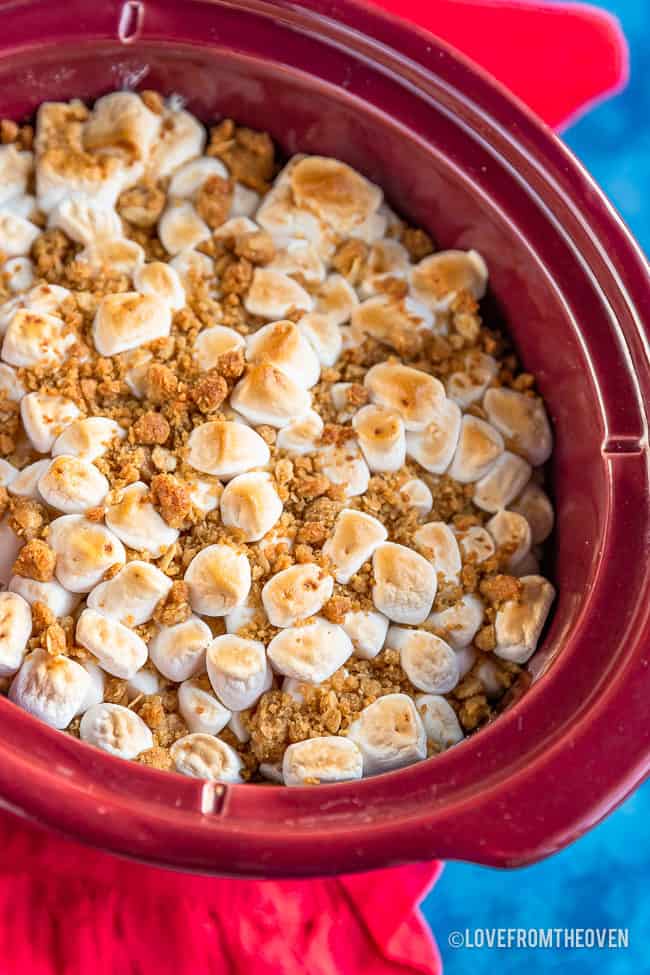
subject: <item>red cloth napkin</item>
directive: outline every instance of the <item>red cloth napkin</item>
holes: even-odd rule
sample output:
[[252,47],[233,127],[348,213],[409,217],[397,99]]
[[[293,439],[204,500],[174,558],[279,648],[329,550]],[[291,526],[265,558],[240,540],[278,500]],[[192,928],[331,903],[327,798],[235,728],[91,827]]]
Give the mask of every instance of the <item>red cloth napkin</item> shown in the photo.
[[[0,972],[5,975],[249,975],[381,975],[440,974],[440,956],[417,906],[439,876],[442,864],[433,862],[361,875],[288,882],[215,879],[162,871],[92,851],[28,825],[0,811]],[[604,95],[621,87],[626,77],[626,46],[614,18],[584,5],[492,0],[378,0],[380,5],[435,32],[480,63],[553,125],[559,126]]]

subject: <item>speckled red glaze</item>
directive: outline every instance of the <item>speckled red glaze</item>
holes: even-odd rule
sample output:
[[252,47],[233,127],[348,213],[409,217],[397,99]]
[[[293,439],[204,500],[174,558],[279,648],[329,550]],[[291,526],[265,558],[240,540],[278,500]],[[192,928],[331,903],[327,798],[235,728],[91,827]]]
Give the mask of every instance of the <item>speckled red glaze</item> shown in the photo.
[[97,95],[127,83],[183,93],[192,109],[206,119],[225,113],[273,133],[287,151],[317,151],[345,158],[383,186],[390,201],[448,246],[476,247],[490,265],[493,300],[508,322],[526,366],[537,374],[557,435],[551,475],[558,521],[551,570],[560,594],[542,649],[532,663],[533,687],[492,726],[444,755],[405,770],[358,783],[307,789],[211,785],[119,761],[56,732],[0,699],[0,795],[8,807],[90,844],[159,864],[214,873],[260,876],[300,876],[366,869],[433,857],[464,859],[506,867],[531,862],[563,847],[605,816],[644,778],[650,767],[649,499],[646,403],[650,394],[646,324],[650,315],[650,284],[647,264],[611,207],[561,142],[507,93],[435,38],[353,0],[184,0],[145,0],[143,6],[70,0],[65,3],[0,3],[0,115],[28,115],[44,99]]

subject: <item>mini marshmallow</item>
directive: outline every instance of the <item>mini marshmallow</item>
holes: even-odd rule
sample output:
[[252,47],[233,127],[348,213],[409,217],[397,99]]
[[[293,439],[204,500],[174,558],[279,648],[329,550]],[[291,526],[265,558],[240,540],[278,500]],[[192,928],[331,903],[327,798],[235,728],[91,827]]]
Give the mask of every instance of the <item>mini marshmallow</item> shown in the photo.
[[212,639],[212,634],[208,625],[197,616],[190,616],[186,621],[170,626],[161,626],[149,645],[149,654],[152,661],[161,674],[168,679],[176,682],[185,681],[205,669],[205,652]]
[[20,309],[27,309],[31,311],[56,314],[61,304],[71,293],[68,289],[55,285],[41,284],[32,288],[28,292],[6,302],[0,306],[0,330],[4,332],[16,311]]
[[388,619],[380,613],[372,611],[357,611],[346,613],[342,626],[344,630],[352,642],[353,648],[353,654],[356,658],[368,660],[374,658],[383,649],[389,625]]
[[256,222],[245,216],[241,217],[233,217],[229,219],[219,227],[213,231],[213,236],[215,240],[222,241],[229,245],[233,244],[238,238],[250,233],[258,232],[260,228]]
[[194,346],[194,357],[197,364],[202,371],[206,371],[216,366],[221,355],[244,348],[246,343],[242,335],[231,328],[216,325],[202,331],[198,336]]
[[253,424],[264,424],[279,428],[283,427],[293,420],[304,415],[311,407],[311,398],[309,392],[295,382],[282,371],[267,363],[259,363],[251,366],[243,379],[239,381],[232,391],[230,402],[232,407]]
[[88,675],[90,679],[85,697],[78,710],[77,716],[82,715],[90,708],[102,702],[104,698],[105,686],[105,676],[101,668],[90,660],[85,660],[81,664]]
[[316,614],[329,599],[333,592],[334,580],[323,569],[314,563],[304,563],[291,566],[277,573],[264,585],[261,595],[263,605],[270,623],[277,627],[289,627]]
[[425,729],[412,699],[405,694],[393,693],[381,697],[366,707],[348,729],[348,738],[355,742],[363,753],[363,774],[369,776],[404,767],[426,758],[427,754]]
[[339,446],[332,444],[327,446],[321,452],[322,472],[334,485],[343,485],[346,497],[354,497],[364,494],[368,487],[370,472],[367,463],[360,453],[355,441],[349,440]]
[[26,218],[5,212],[0,212],[0,250],[7,258],[27,255],[36,239],[41,234],[41,229]]
[[288,241],[281,250],[277,251],[271,262],[267,266],[268,270],[277,271],[297,279],[309,285],[317,285],[325,280],[325,268],[316,248],[305,240],[297,239]]
[[226,634],[213,640],[208,646],[206,656],[207,672],[212,686],[220,701],[230,710],[237,711],[252,707],[263,693],[271,687],[272,679],[264,645],[259,641],[241,638],[231,634]]
[[146,295],[156,295],[165,301],[173,311],[183,308],[185,304],[185,291],[179,273],[169,264],[157,261],[141,265],[135,272],[133,282],[137,291]]
[[314,301],[306,290],[296,281],[287,275],[280,272],[259,267],[254,270],[251,286],[244,300],[244,307],[249,314],[258,316],[272,321],[284,319],[290,311],[300,311],[309,312],[313,310]]
[[6,487],[12,483],[16,479],[19,474],[18,469],[4,459],[0,459],[0,486]]
[[428,473],[441,474],[447,470],[457,448],[461,426],[461,410],[451,399],[445,399],[435,408],[431,422],[422,431],[406,433],[406,453],[418,462]]
[[424,518],[431,511],[433,504],[433,497],[429,488],[425,482],[418,478],[407,481],[399,489],[401,497],[405,498],[409,505],[414,508],[419,518]]
[[74,456],[62,454],[52,460],[38,481],[38,491],[46,503],[53,508],[66,514],[80,513],[100,505],[109,491],[109,482],[93,464]]
[[285,677],[282,682],[281,689],[283,693],[287,694],[297,703],[302,705],[304,702],[304,692],[306,686],[304,682],[290,677]]
[[463,371],[453,373],[447,380],[447,395],[461,407],[466,408],[481,399],[489,384],[496,375],[498,370],[497,362],[493,357],[479,352],[472,352],[465,355],[465,366]]
[[345,163],[335,159],[315,155],[302,158],[290,170],[289,178],[294,200],[297,206],[308,210],[341,234],[347,234],[361,225],[377,211],[383,199],[382,190]]
[[79,603],[80,597],[68,591],[55,580],[51,580],[47,582],[42,582],[21,576],[14,575],[9,579],[8,587],[9,591],[17,593],[33,606],[35,602],[44,603],[56,618],[60,618],[70,615]]
[[64,198],[49,214],[48,227],[61,229],[71,240],[86,246],[100,240],[109,240],[122,237],[122,226],[120,218],[115,209],[92,199],[77,196]]
[[152,145],[147,163],[147,174],[154,180],[168,177],[186,161],[202,155],[207,135],[204,127],[192,114],[169,104],[163,113],[161,127]]
[[202,242],[210,238],[211,232],[208,226],[199,215],[194,206],[188,202],[168,205],[158,223],[158,236],[165,250],[171,255],[176,255],[185,250],[194,248]]
[[499,431],[488,423],[470,414],[463,415],[458,445],[449,472],[451,477],[463,484],[480,480],[491,470],[497,460],[504,450],[503,439]]
[[404,546],[384,541],[374,552],[373,559],[374,584],[372,594],[375,607],[394,622],[415,625],[424,622],[430,612],[437,589],[437,582],[435,569],[423,556]]
[[108,617],[88,607],[81,614],[77,622],[75,637],[78,643],[93,653],[102,668],[115,677],[126,679],[132,678],[147,660],[148,654],[147,645],[135,632],[114,619]]
[[386,541],[388,534],[382,523],[372,516],[354,509],[344,509],[338,514],[334,527],[333,533],[323,546],[323,555],[332,562],[334,569],[334,577],[339,584],[347,584],[365,562],[371,558],[377,546]]
[[40,479],[50,466],[51,461],[47,458],[28,465],[20,471],[17,474],[9,483],[8,488],[10,494],[17,497],[29,498],[35,500],[42,501],[43,499],[38,488],[38,484]]
[[188,289],[192,286],[194,279],[205,279],[214,277],[215,269],[213,260],[204,253],[191,249],[187,249],[180,252],[170,260],[168,266],[177,272],[185,288]]
[[448,308],[459,293],[467,292],[477,301],[484,297],[489,272],[481,255],[477,251],[447,250],[426,257],[413,267],[411,274],[411,283],[415,296],[435,310]]
[[515,576],[519,578],[526,575],[538,575],[540,572],[540,558],[532,551],[521,559],[517,561],[516,565],[509,570]]
[[134,676],[127,681],[126,687],[128,700],[129,704],[139,698],[150,695],[157,694],[161,688],[161,681],[158,674],[144,666],[138,670]]
[[82,740],[115,756],[125,759],[133,759],[143,752],[153,747],[153,736],[148,726],[135,712],[121,705],[102,702],[88,709],[82,717],[79,732]]
[[503,604],[496,614],[495,627],[497,645],[494,652],[503,659],[520,664],[526,663],[534,653],[552,603],[555,597],[555,588],[542,576],[532,575],[520,578],[523,589],[520,597]]
[[124,381],[127,386],[134,397],[141,400],[145,397],[146,393],[148,369],[153,360],[152,355],[143,348],[139,348],[126,353],[122,358],[122,362],[127,368],[124,374]]
[[337,419],[340,424],[344,424],[354,415],[355,409],[351,404],[348,398],[348,392],[354,384],[347,382],[339,382],[331,385],[330,392],[332,403],[337,414]]
[[501,510],[487,522],[486,528],[493,538],[497,547],[501,549],[506,549],[508,553],[507,568],[515,568],[519,562],[529,554],[531,548],[532,540],[530,525],[523,515],[512,511]]
[[133,560],[120,569],[111,579],[96,586],[87,596],[87,606],[130,627],[136,627],[149,621],[152,617],[157,604],[166,596],[172,585],[172,581],[157,567],[146,562]]
[[324,736],[304,740],[288,746],[283,757],[282,770],[284,785],[295,786],[356,780],[362,778],[363,766],[362,753],[354,741],[338,736]]
[[334,366],[341,353],[343,344],[340,328],[330,318],[317,312],[313,312],[302,316],[298,324],[299,331],[306,339],[316,354],[321,365],[328,367]]
[[456,651],[459,668],[459,678],[462,679],[464,677],[470,672],[476,661],[477,653],[476,649],[471,645]]
[[439,695],[421,694],[416,697],[415,702],[417,710],[421,718],[428,740],[441,749],[445,750],[462,741],[464,737],[463,732],[455,712],[446,699]]
[[479,680],[482,686],[483,693],[490,699],[498,699],[502,694],[505,689],[499,677],[499,672],[498,667],[494,659],[488,655],[483,654],[482,659],[476,666],[473,676]]
[[492,537],[485,528],[475,525],[462,532],[455,532],[460,550],[464,561],[479,563],[489,559],[495,552],[495,546]]
[[341,326],[348,322],[354,310],[359,305],[359,300],[355,291],[345,278],[339,274],[332,274],[327,277],[316,295],[316,313],[325,317],[335,326]]
[[77,341],[74,332],[58,317],[25,309],[18,309],[12,317],[4,337],[1,354],[4,361],[12,366],[23,367],[61,363],[65,358],[68,350]]
[[61,730],[67,727],[78,712],[86,697],[90,679],[84,668],[79,664],[65,656],[52,656],[42,649],[36,649],[26,657],[12,683],[9,692],[10,700],[29,713],[55,728]]
[[105,453],[115,438],[123,439],[126,435],[126,431],[121,428],[117,422],[106,417],[94,416],[73,421],[68,425],[52,445],[52,456],[68,455],[90,463]]
[[318,413],[313,410],[308,410],[303,416],[291,422],[279,431],[276,438],[276,445],[279,449],[284,450],[291,454],[300,456],[315,452],[319,441],[322,435],[324,427],[323,421]]
[[483,401],[483,405],[490,421],[505,437],[515,445],[515,449],[524,456],[531,465],[537,466],[546,462],[551,454],[553,442],[552,433],[543,401],[538,396],[531,396],[503,387],[487,389]]
[[142,345],[168,336],[171,328],[171,309],[162,297],[152,294],[140,294],[136,292],[125,292],[117,294],[110,294],[101,299],[93,324],[93,339],[97,352],[103,356],[111,356],[134,349]]
[[354,310],[351,317],[352,327],[363,335],[367,335],[399,352],[414,346],[418,339],[418,332],[430,329],[433,321],[431,314],[425,307],[417,304],[410,298],[397,298],[386,295],[379,295],[365,301]]
[[118,91],[103,96],[96,101],[89,118],[85,123],[83,129],[83,144],[86,151],[100,153],[111,149],[115,155],[124,154],[127,159],[145,160],[161,126],[161,116],[151,111],[135,92]]
[[342,627],[317,617],[314,622],[302,626],[285,628],[273,638],[268,646],[268,655],[275,671],[283,675],[312,684],[318,684],[330,678],[350,657],[353,649],[352,642]]
[[193,199],[207,179],[213,176],[218,176],[223,179],[229,179],[229,173],[223,162],[215,157],[202,156],[186,163],[175,170],[168,188],[168,196],[189,199]]
[[87,593],[101,581],[107,568],[116,564],[123,564],[126,560],[126,553],[120,540],[104,525],[89,521],[81,515],[64,515],[51,522],[48,538],[48,543],[57,555],[55,573],[58,581],[66,589],[75,593]]
[[510,503],[522,490],[528,482],[532,473],[532,467],[522,458],[508,451],[504,451],[487,474],[476,483],[473,499],[475,506],[489,512],[495,512],[507,507]]
[[38,392],[31,392],[22,398],[20,406],[21,417],[24,429],[35,450],[39,453],[48,453],[51,449],[55,440],[66,427],[80,415],[80,411],[73,401],[63,396]]
[[24,292],[32,286],[34,281],[34,269],[33,264],[29,258],[21,256],[12,258],[4,262],[1,269],[11,292],[16,293]]
[[196,427],[190,435],[188,442],[188,463],[198,471],[226,479],[258,467],[262,467],[268,463],[270,456],[269,448],[260,435],[244,424],[228,421],[212,421]]
[[23,539],[18,536],[11,527],[7,515],[0,522],[0,585],[5,586],[10,580],[16,558],[23,544]]
[[256,620],[259,622],[264,618],[263,612],[247,604],[245,604],[235,608],[225,616],[224,621],[227,633],[235,634],[239,634],[241,630],[249,626]]
[[205,780],[234,783],[241,782],[242,761],[234,749],[219,738],[206,734],[190,734],[177,740],[171,747],[170,752],[176,771],[182,774]]
[[278,321],[264,326],[250,336],[247,341],[246,357],[249,362],[269,364],[280,370],[301,388],[308,389],[317,383],[320,375],[320,363],[313,348],[295,324],[289,321]]
[[452,649],[444,640],[425,630],[406,629],[399,627],[391,626],[388,632],[386,643],[391,648],[399,651],[402,668],[411,682],[417,689],[428,693],[443,694],[447,693],[455,687],[459,679],[459,669],[456,655]]
[[4,213],[30,220],[34,214],[36,208],[36,199],[33,195],[27,194],[22,194],[13,197],[0,206],[0,210]]
[[232,713],[221,704],[214,695],[202,688],[196,680],[185,680],[178,689],[178,703],[179,711],[191,733],[216,735],[228,725],[232,717]]
[[4,395],[9,400],[15,402],[19,402],[25,394],[25,390],[16,373],[12,367],[0,362],[0,395]]
[[93,268],[99,270],[108,266],[114,273],[124,274],[132,277],[145,261],[145,253],[142,247],[134,241],[124,238],[117,238],[112,240],[104,239],[93,242],[77,255],[77,260],[88,264]]
[[387,238],[375,242],[370,250],[360,285],[360,293],[365,297],[370,297],[382,290],[381,286],[385,282],[391,280],[402,280],[406,278],[410,269],[410,260],[406,248],[395,239]]
[[483,621],[484,609],[482,601],[473,594],[465,594],[461,599],[444,610],[433,613],[428,617],[427,623],[435,632],[439,636],[455,650],[459,651],[471,644]]
[[530,483],[515,503],[510,506],[512,510],[523,515],[530,524],[532,543],[536,545],[544,542],[551,533],[554,523],[554,512],[550,501],[543,489],[534,483]]
[[240,743],[244,744],[250,740],[250,733],[245,724],[242,716],[243,712],[230,712],[231,716],[227,726]]
[[19,670],[25,655],[28,641],[31,635],[32,619],[30,604],[21,596],[13,592],[0,592],[0,677],[11,676]]
[[220,500],[220,509],[222,521],[225,526],[235,528],[242,532],[244,541],[251,542],[260,540],[276,523],[282,514],[283,504],[272,481],[270,474],[263,472],[251,472],[236,476],[225,487]]
[[21,194],[25,193],[30,175],[33,169],[34,159],[32,152],[19,151],[16,144],[11,143],[0,146],[0,207],[12,198]]
[[216,509],[219,505],[220,498],[223,488],[220,482],[216,481],[211,481],[201,478],[190,478],[185,481],[193,507],[202,513],[206,514]]
[[414,541],[417,547],[422,553],[433,565],[437,574],[442,575],[445,583],[457,583],[462,566],[459,548],[454,534],[448,525],[441,521],[426,523],[414,534]]
[[436,419],[441,405],[445,398],[444,388],[440,382],[432,376],[420,370],[397,363],[385,362],[374,366],[366,373],[364,384],[368,391],[372,402],[397,411],[401,416],[407,431],[422,431]]
[[225,616],[238,606],[244,604],[250,590],[251,580],[250,565],[245,555],[224,544],[214,544],[202,549],[191,561],[185,573],[184,578],[189,587],[191,608],[197,613],[211,617]]
[[169,526],[148,499],[150,489],[142,482],[134,482],[119,492],[117,501],[107,507],[105,515],[106,524],[123,543],[133,549],[150,553],[154,558],[158,558],[178,539],[179,531]]
[[352,426],[357,435],[362,452],[371,472],[393,472],[399,469],[405,461],[406,443],[404,424],[400,416],[396,411],[379,406],[369,404],[358,411],[353,417]]

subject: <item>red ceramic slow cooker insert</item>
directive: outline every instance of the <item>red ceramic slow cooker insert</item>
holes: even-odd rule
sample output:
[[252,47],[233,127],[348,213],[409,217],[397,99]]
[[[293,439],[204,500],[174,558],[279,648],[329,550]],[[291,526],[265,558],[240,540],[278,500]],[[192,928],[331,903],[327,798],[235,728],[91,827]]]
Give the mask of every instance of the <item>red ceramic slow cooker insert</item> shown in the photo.
[[556,441],[551,473],[557,520],[550,573],[560,593],[542,647],[531,663],[532,686],[496,723],[438,758],[375,779],[308,789],[214,785],[121,762],[42,724],[0,699],[0,797],[9,807],[86,842],[156,863],[207,872],[272,876],[335,873],[433,857],[460,858],[498,865],[522,864],[551,853],[597,822],[639,783],[650,767],[650,730],[646,715],[650,688],[647,540],[650,530],[646,399],[650,386],[644,318],[650,310],[650,283],[646,263],[611,208],[567,150],[515,100],[439,41],[353,0],[304,0],[299,8],[285,0],[150,0],[96,5],[74,0],[63,6],[40,2],[4,4],[0,45],[0,115],[21,119],[45,100],[95,96],[126,85],[183,94],[191,110],[207,121],[226,115],[271,133],[287,154],[300,151],[334,155],[352,164],[382,186],[392,207],[432,232],[443,247],[477,248],[490,268],[492,314],[506,321],[526,368],[535,373],[552,418]]

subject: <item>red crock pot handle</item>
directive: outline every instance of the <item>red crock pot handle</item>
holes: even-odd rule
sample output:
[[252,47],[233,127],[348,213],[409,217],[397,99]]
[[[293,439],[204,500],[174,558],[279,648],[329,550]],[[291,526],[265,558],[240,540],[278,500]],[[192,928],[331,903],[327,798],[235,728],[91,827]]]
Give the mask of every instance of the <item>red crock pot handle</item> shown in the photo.
[[374,0],[376,5],[426,28],[474,60],[514,93],[550,125],[557,128],[564,127],[600,99],[621,89],[628,79],[628,54],[626,42],[617,18],[605,11],[584,4],[537,2],[530,0]]

